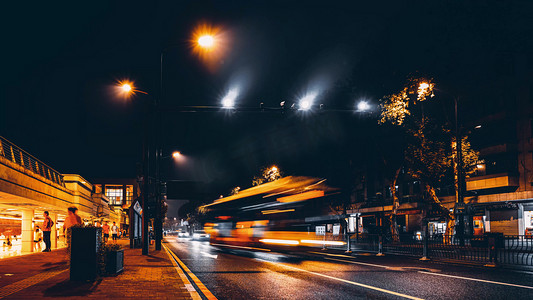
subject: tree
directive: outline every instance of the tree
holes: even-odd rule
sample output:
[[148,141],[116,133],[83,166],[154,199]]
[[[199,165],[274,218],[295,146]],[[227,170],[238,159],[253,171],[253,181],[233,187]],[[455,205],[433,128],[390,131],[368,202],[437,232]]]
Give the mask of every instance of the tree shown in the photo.
[[280,171],[278,167],[274,165],[275,166],[269,167],[265,167],[261,169],[261,172],[259,176],[254,176],[252,180],[252,186],[256,186],[264,183],[274,181],[282,177],[281,171]]
[[[448,220],[447,235],[451,232],[454,225],[454,217],[447,208],[443,206],[436,194],[435,187],[439,185],[450,172],[452,165],[456,165],[456,154],[455,139],[451,132],[449,123],[440,121],[436,118],[427,118],[423,102],[433,97],[434,84],[431,79],[417,78],[411,78],[408,83],[400,92],[386,96],[381,101],[381,112],[379,124],[389,124],[402,127],[407,137],[407,145],[403,151],[404,161],[393,174],[389,181],[393,203],[393,209],[390,216],[391,233],[396,236],[397,232],[396,218],[399,201],[395,187],[401,169],[404,168],[409,176],[416,180],[420,181],[424,189],[424,198],[437,205],[442,214]],[[463,166],[471,167],[477,160],[479,154],[471,148],[466,136],[462,139]],[[470,169],[466,168],[468,173]]]

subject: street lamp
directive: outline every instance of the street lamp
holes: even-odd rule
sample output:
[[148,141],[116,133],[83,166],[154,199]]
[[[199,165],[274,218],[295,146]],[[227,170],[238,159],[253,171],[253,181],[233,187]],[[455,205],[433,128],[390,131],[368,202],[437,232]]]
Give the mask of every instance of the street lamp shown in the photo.
[[364,112],[369,110],[370,108],[370,106],[367,101],[360,101],[357,105],[357,110],[361,112]]
[[235,101],[238,95],[238,90],[235,88],[233,88],[225,95],[221,101],[223,108],[230,109],[230,108],[234,108],[235,104]]
[[310,110],[317,95],[317,93],[316,92],[312,92],[302,97],[299,101],[299,109],[305,111]]
[[215,40],[213,36],[208,34],[207,34],[199,37],[197,42],[199,46],[205,49],[209,49],[212,48],[215,43]]

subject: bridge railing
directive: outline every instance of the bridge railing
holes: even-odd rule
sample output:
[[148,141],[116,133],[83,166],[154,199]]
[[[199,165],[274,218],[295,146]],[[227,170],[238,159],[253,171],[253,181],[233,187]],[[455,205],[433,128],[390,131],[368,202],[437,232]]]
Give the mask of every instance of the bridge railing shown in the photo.
[[62,174],[45,164],[30,154],[19,147],[15,145],[3,137],[0,136],[0,155],[10,161],[17,164],[34,173],[42,176],[51,181],[64,187],[65,186]]

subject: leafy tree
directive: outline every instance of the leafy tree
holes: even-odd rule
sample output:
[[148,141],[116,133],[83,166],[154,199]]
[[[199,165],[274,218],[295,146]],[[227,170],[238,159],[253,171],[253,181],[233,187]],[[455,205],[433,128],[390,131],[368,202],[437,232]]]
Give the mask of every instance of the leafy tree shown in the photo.
[[[436,204],[444,217],[448,220],[447,234],[451,233],[454,226],[454,217],[446,207],[444,207],[436,195],[435,186],[439,185],[449,173],[453,165],[457,174],[457,159],[455,143],[455,138],[452,133],[450,124],[441,122],[436,118],[428,118],[424,110],[423,102],[433,97],[434,84],[430,79],[418,78],[411,78],[408,83],[400,92],[386,96],[382,100],[379,124],[391,124],[403,128],[407,138],[407,145],[403,152],[404,160],[389,179],[393,203],[393,209],[390,216],[391,232],[393,236],[397,234],[396,218],[399,201],[395,188],[401,168],[404,168],[409,176],[416,180],[420,181],[424,189],[425,198]],[[477,161],[478,155],[471,147],[467,137],[462,138],[463,166],[467,166],[466,173],[472,172],[470,168]]]
[[270,167],[265,167],[261,169],[261,172],[259,176],[255,176],[252,180],[252,186],[256,186],[264,183],[274,181],[282,177],[281,171],[280,171],[278,167],[274,166]]

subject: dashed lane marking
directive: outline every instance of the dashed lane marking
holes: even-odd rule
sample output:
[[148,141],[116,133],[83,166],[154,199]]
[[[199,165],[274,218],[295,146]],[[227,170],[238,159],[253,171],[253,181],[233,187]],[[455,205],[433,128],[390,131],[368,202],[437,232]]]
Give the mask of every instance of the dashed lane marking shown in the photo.
[[166,245],[163,245],[165,248],[168,254],[172,256],[172,257],[187,274],[193,281],[203,294],[208,300],[217,300],[217,299],[197,277],[177,256],[177,255],[170,250]]
[[447,277],[459,279],[488,283],[502,285],[516,287],[529,289],[533,289],[533,287],[531,286],[527,286],[515,284],[500,282],[487,280],[471,278],[459,276],[436,273],[421,271],[418,272],[420,273],[427,274],[431,275]]
[[[441,271],[434,269],[422,268],[430,271],[431,272],[425,271],[417,271],[420,273],[438,276],[467,280],[488,283],[502,285],[516,287],[529,289],[533,289],[533,286],[528,286],[509,283],[494,281],[479,279],[460,276],[451,275],[439,273]],[[397,268],[382,265],[372,264],[360,262],[344,260],[325,257],[326,259],[331,260],[356,264],[375,267],[389,269],[394,270]],[[403,271],[411,269],[412,270],[416,270],[416,267],[401,267],[397,270],[403,270]]]
[[13,283],[9,285],[5,286],[0,289],[0,299],[8,296],[18,292],[24,289],[39,283],[52,277],[64,272],[69,269],[63,269],[65,270],[60,270],[44,272]]
[[357,286],[378,291],[381,292],[397,296],[409,299],[421,300],[423,298],[420,298],[404,294],[381,288],[360,283],[339,278],[331,276],[302,269],[294,267],[279,263],[277,263],[261,259],[257,260],[281,266],[286,268],[295,270],[299,271],[330,279],[338,281]]

